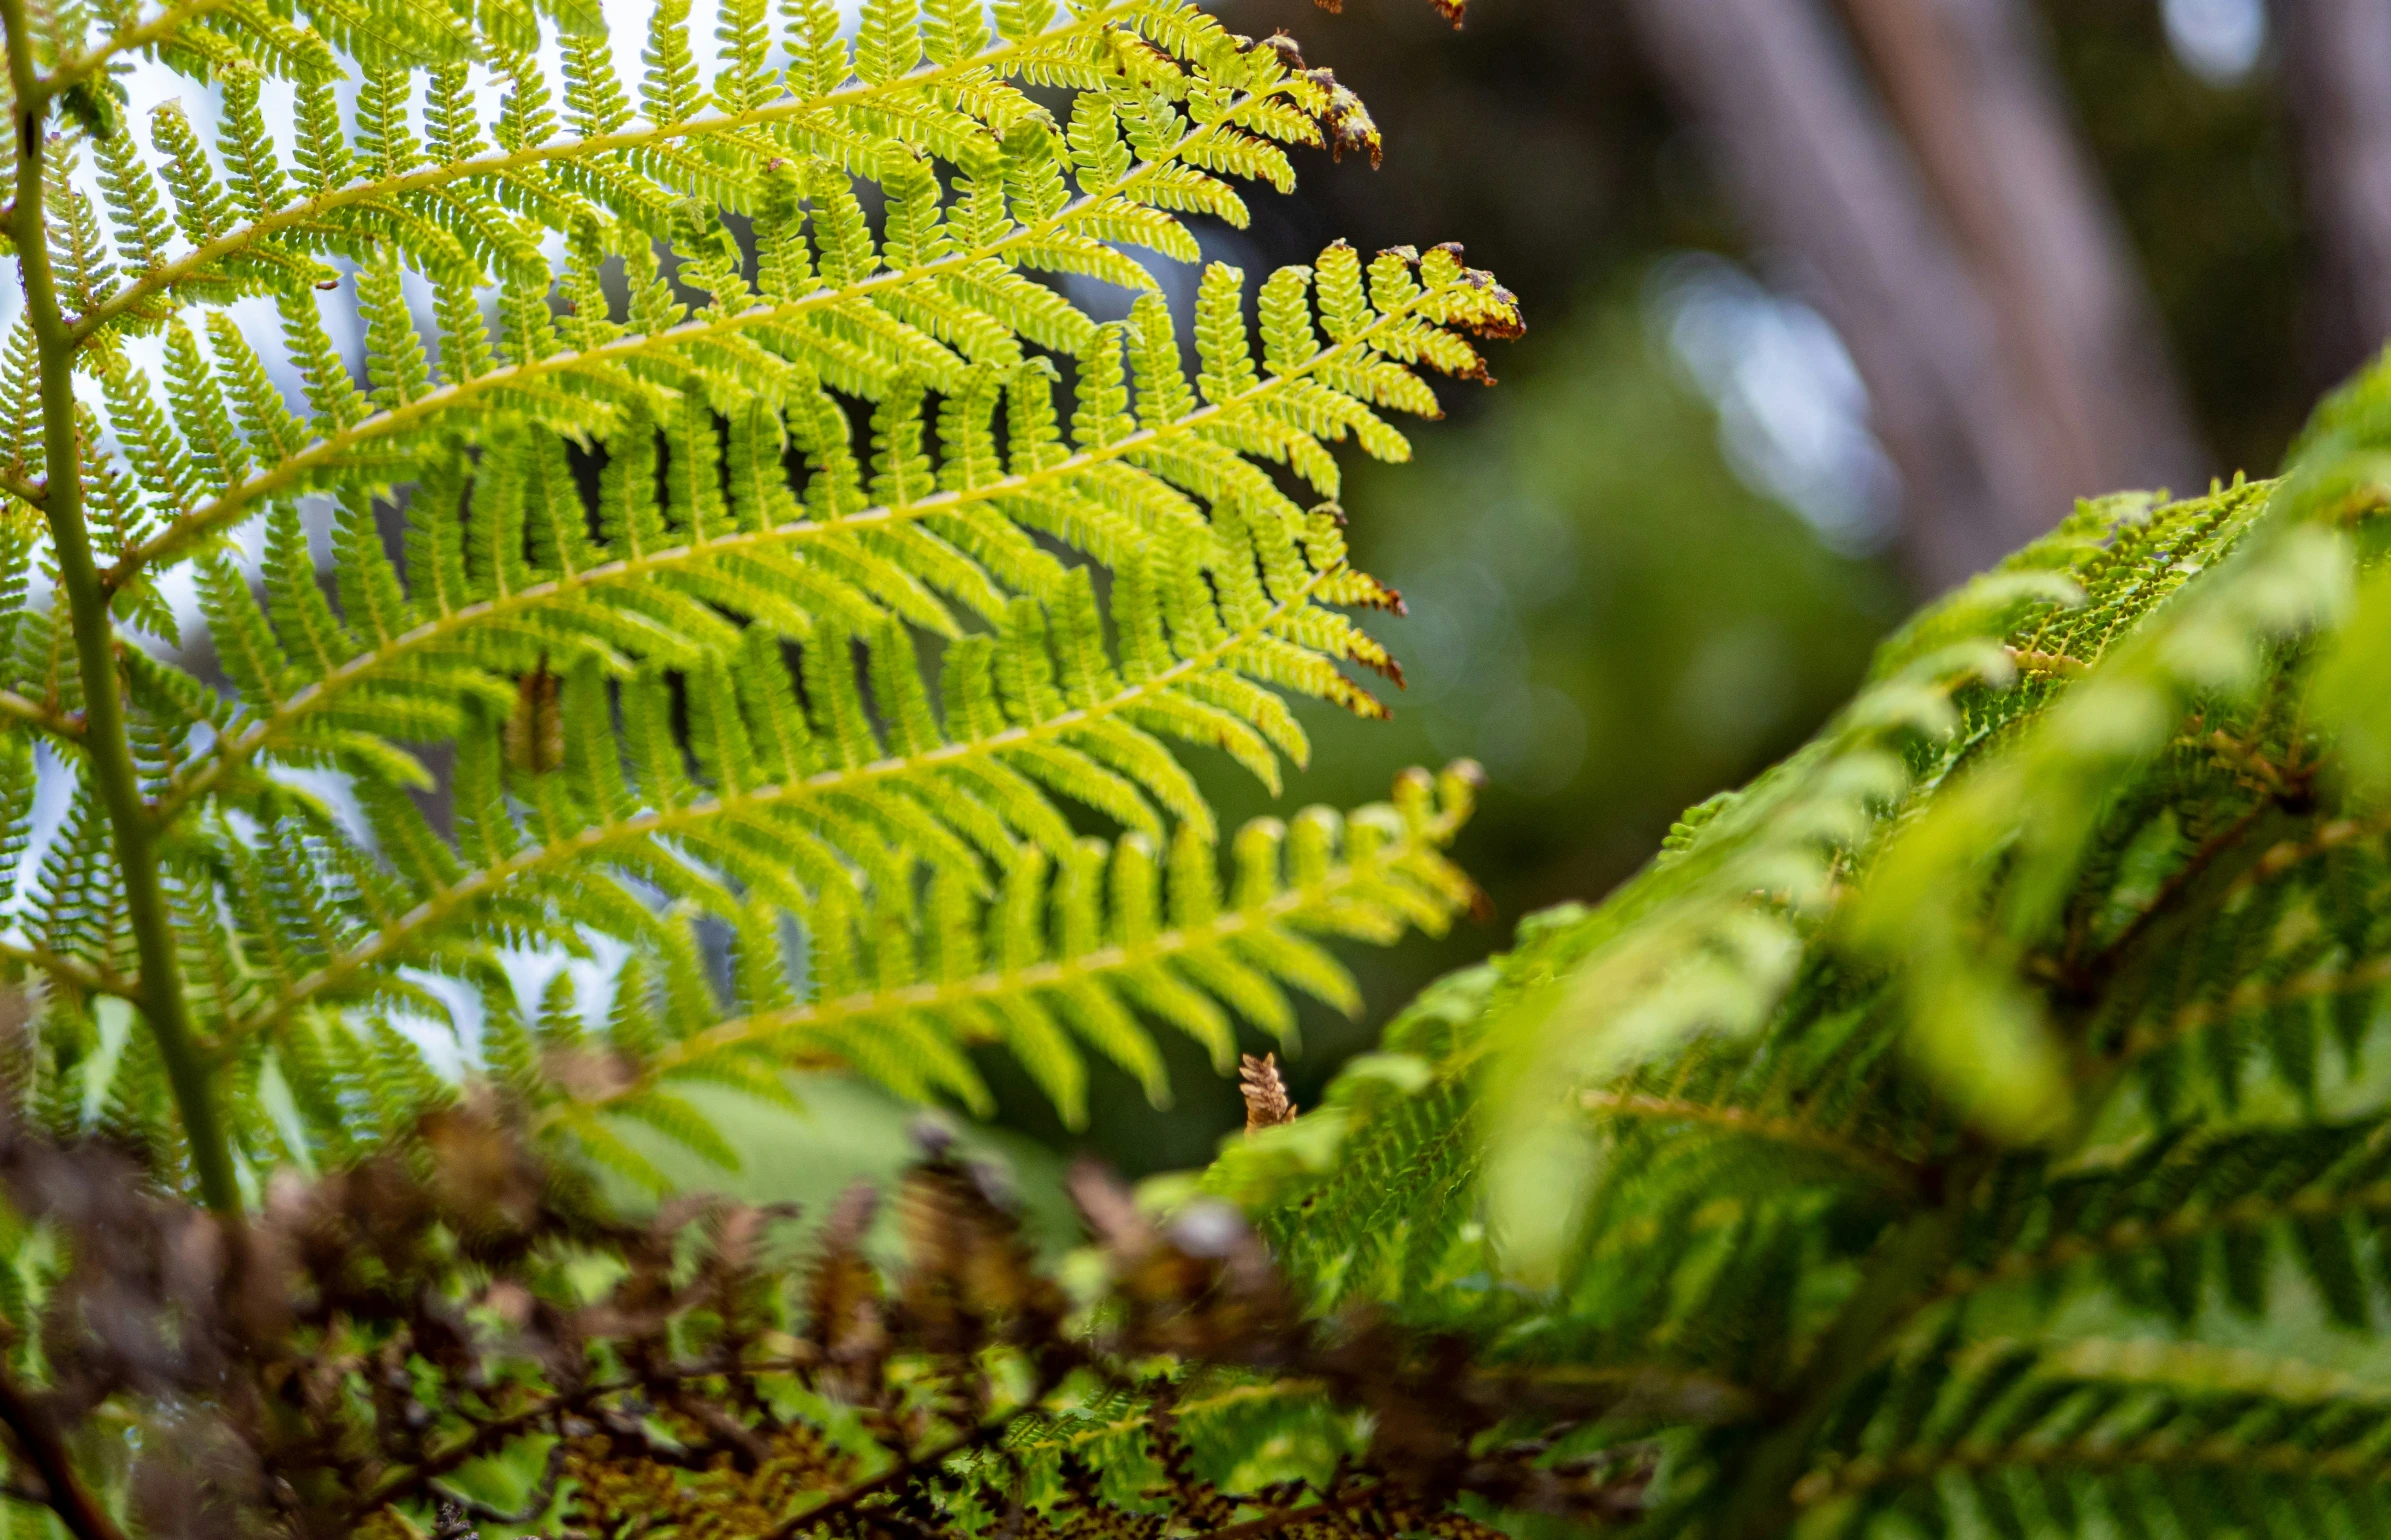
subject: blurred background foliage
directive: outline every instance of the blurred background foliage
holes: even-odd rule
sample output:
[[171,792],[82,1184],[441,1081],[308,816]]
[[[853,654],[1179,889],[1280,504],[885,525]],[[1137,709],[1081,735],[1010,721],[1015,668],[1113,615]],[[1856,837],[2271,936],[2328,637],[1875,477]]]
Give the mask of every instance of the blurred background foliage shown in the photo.
[[2139,257],[2199,422],[2222,471],[2271,472],[2319,393],[2357,361],[2353,351],[2336,347],[2325,363],[2315,318],[2302,310],[2307,262],[2291,136],[2264,10],[2253,0],[2043,0],[2057,71]]

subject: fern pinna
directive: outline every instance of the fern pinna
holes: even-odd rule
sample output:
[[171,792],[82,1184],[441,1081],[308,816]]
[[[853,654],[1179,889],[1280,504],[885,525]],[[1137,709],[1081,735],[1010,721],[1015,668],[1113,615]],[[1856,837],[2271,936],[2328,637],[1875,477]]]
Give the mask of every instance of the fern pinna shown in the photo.
[[2051,535],[1926,612],[1883,648],[1867,686],[1812,745],[1752,784],[1690,811],[1650,867],[1602,904],[1534,918],[1512,954],[1432,988],[1304,1118],[1235,1142],[1205,1181],[1248,1205],[1316,1309],[1366,1307],[1476,1343],[1479,1373],[1512,1376],[1516,1425],[1560,1426],[1554,1461],[1641,1463],[1635,1533],[1695,1536],[2378,1536],[2391,1524],[2391,1111],[2384,1072],[2391,1046],[2391,777],[2391,567],[2386,566],[2391,359],[2324,405],[2280,482],[2223,486],[2187,502],[2137,494],[2086,502]]
[[[1515,302],[1450,247],[1361,257],[1342,243],[1257,285],[1215,262],[1178,319],[1139,256],[1199,263],[1195,220],[1245,221],[1239,185],[1291,186],[1290,148],[1378,153],[1367,112],[1288,41],[1235,37],[1186,0],[867,0],[850,29],[830,0],[725,3],[707,74],[682,0],[655,7],[634,92],[595,9],[579,1],[135,5],[3,4],[20,149],[10,235],[26,298],[6,344],[0,858],[17,894],[0,956],[39,996],[20,1098],[55,1123],[107,1122],[229,1209],[245,1172],[358,1149],[452,1092],[393,1021],[453,1019],[451,981],[480,996],[479,1064],[590,1155],[639,1170],[622,1117],[716,1149],[675,1086],[706,1079],[778,1096],[783,1065],[835,1061],[915,1094],[986,1103],[970,1049],[1002,1044],[1076,1120],[1091,1050],[1161,1091],[1149,1019],[1192,1034],[1229,1071],[1237,1019],[1284,1030],[1287,985],[1349,1006],[1352,986],[1314,939],[1440,927],[1469,890],[1440,854],[1469,805],[1466,773],[1404,781],[1389,805],[1245,828],[1223,893],[1215,821],[1176,747],[1219,749],[1269,784],[1307,749],[1289,695],[1381,711],[1343,666],[1394,667],[1348,612],[1398,601],[1346,559],[1334,445],[1404,456],[1390,413],[1436,413],[1420,368],[1483,379],[1472,338],[1517,333]],[[504,958],[544,948],[611,968],[611,1004],[587,1020],[569,985],[519,1001]],[[171,102],[133,123],[117,76],[138,56],[179,74],[219,109],[211,131]],[[194,593],[222,684],[180,662],[175,593]],[[1084,279],[1134,294],[1125,319],[1099,323],[1068,295]],[[333,341],[325,306],[355,304],[363,378]],[[42,841],[30,837],[37,782],[64,793]]]

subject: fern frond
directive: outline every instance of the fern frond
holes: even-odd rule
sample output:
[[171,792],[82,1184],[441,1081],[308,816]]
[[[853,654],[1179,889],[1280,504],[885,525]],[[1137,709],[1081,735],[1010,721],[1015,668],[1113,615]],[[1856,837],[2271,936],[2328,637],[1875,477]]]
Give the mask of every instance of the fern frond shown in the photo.
[[[550,564],[445,576],[438,568],[447,540],[480,535],[430,529],[411,560],[408,587],[442,612],[414,624],[378,549],[361,542],[344,559],[344,586],[390,594],[371,650],[324,667],[257,721],[226,737],[169,801],[170,810],[262,752],[308,753],[318,724],[346,731],[363,696],[456,698],[462,670],[526,666],[579,631],[614,656],[686,664],[728,638],[712,608],[747,609],[787,636],[807,633],[825,610],[849,626],[872,630],[891,612],[948,630],[954,623],[896,564],[941,558],[968,594],[990,560],[1007,579],[1051,590],[1063,572],[1024,539],[1022,525],[1085,541],[1120,570],[1133,636],[1124,668],[1189,672],[1172,652],[1226,662],[1230,671],[1140,704],[1138,713],[1171,734],[1224,747],[1269,779],[1272,749],[1302,753],[1293,721],[1235,675],[1374,712],[1375,702],[1325,663],[1335,657],[1383,666],[1384,651],[1344,621],[1303,601],[1387,603],[1370,580],[1339,566],[1342,545],[1332,525],[1283,505],[1268,521],[1300,531],[1299,545],[1258,546],[1301,595],[1275,602],[1255,592],[1238,624],[1207,618],[1216,601],[1204,585],[1253,558],[1208,543],[1174,480],[1176,470],[1259,420],[1305,374],[1261,380],[1245,399],[1095,451],[1049,456],[1036,468],[944,492],[927,489],[909,506],[864,509],[827,520],[767,524],[777,482],[732,483],[739,521],[731,526],[644,503],[604,517],[627,556],[587,542],[560,450],[493,450],[472,487],[503,489],[532,477],[570,505]],[[1037,375],[1012,392],[1017,459],[1044,397]],[[429,520],[446,520],[471,489],[442,490],[419,501]],[[1175,477],[1223,496],[1210,471]],[[973,436],[953,431],[941,437],[967,453]],[[1448,288],[1467,288],[1467,276],[1447,267]],[[1389,329],[1418,317],[1384,317]]]
[[[1231,1023],[1237,1015],[1282,1034],[1293,1022],[1281,988],[1291,986],[1349,1011],[1358,1004],[1344,971],[1308,938],[1315,934],[1386,943],[1413,927],[1439,931],[1472,890],[1439,853],[1468,813],[1468,776],[1448,771],[1437,806],[1424,776],[1400,783],[1398,805],[1361,810],[1342,822],[1307,814],[1341,850],[1309,849],[1283,869],[1269,824],[1239,839],[1237,901],[1226,908],[1207,901],[1210,843],[1183,825],[1165,921],[1148,844],[1133,835],[1114,852],[1067,837],[1058,858],[1022,844],[994,890],[952,867],[935,879],[919,913],[905,914],[905,894],[858,892],[836,862],[815,863],[812,893],[732,854],[729,842],[681,835],[689,854],[718,861],[804,920],[812,998],[757,1010],[754,987],[741,986],[749,1011],[656,1047],[654,1019],[631,998],[612,1084],[558,1086],[577,1118],[677,1079],[755,1081],[760,1066],[850,1064],[910,1095],[985,1096],[959,1049],[991,1041],[1015,1051],[1071,1120],[1084,1116],[1082,1053],[1090,1048],[1128,1067],[1161,1099],[1160,1061],[1136,1015],[1142,1011],[1197,1037],[1215,1058],[1233,1063]],[[428,927],[400,936],[425,905],[308,972],[227,1034],[234,1040],[275,1036],[308,1005],[383,986],[366,964],[433,963],[507,922],[557,932],[533,913],[563,909],[578,925],[658,945],[660,926],[628,891],[604,898],[547,888],[493,907],[446,936]],[[622,871],[657,879],[668,868],[663,854],[616,853]],[[773,923],[741,910],[739,922],[770,955],[779,945]],[[775,832],[773,849],[803,849],[801,832]],[[780,958],[769,955],[762,979],[780,990]],[[585,848],[579,883],[604,851]]]
[[[1717,1420],[1680,1411],[1624,1415],[1574,1456],[1652,1459],[1651,1533],[1719,1535],[2371,1533],[2381,1520],[2383,1396],[2366,1355],[2385,1314],[2384,901],[2391,887],[2380,669],[2391,662],[2379,524],[2386,371],[2376,368],[2322,409],[2287,477],[2176,503],[2133,494],[2083,505],[2051,535],[1920,617],[1886,645],[1860,694],[1811,746],[1751,785],[1689,811],[1650,866],[1598,908],[1562,910],[1524,925],[1518,951],[1432,989],[1301,1118],[1228,1145],[1204,1184],[1253,1212],[1315,1308],[1368,1307],[1470,1341],[1476,1362],[1579,1375],[1659,1369],[1748,1393]],[[1342,265],[1318,278],[1328,328],[1373,282]]]
[[2097,1515],[2127,1534],[2178,1524],[2197,1534],[2231,1523],[2275,1529],[2282,1514],[2303,1514],[2306,1533],[2362,1533],[2381,1515],[2379,1438],[2391,1415],[2380,1386],[2320,1365],[2192,1345],[2086,1339],[2054,1347],[1996,1340],[1971,1347],[1956,1365],[1929,1360],[1905,1371],[1938,1377],[1932,1388],[1893,1377],[1882,1389],[1884,1410],[1863,1424],[1853,1452],[1804,1476],[1798,1501],[1856,1526],[1873,1514],[1932,1514],[1948,1523],[1977,1517],[1996,1533],[2086,1534]]
[[[581,0],[198,0],[147,18],[114,1],[39,6],[35,119],[60,105],[36,211],[54,269],[0,360],[0,713],[16,746],[40,734],[78,779],[0,944],[8,968],[48,978],[79,1035],[90,998],[136,999],[152,1028],[104,1096],[57,1125],[106,1133],[231,1207],[247,1167],[351,1162],[459,1093],[414,1043],[462,1033],[466,1075],[494,1083],[589,1160],[652,1181],[625,1119],[719,1159],[727,1150],[680,1089],[706,1079],[771,1096],[788,1065],[843,1065],[916,1096],[986,1105],[970,1051],[1004,1047],[1077,1119],[1093,1051],[1163,1096],[1154,1026],[1185,1033],[1231,1070],[1242,1027],[1286,1034],[1297,992],[1352,1010],[1355,988],[1324,943],[1439,929],[1474,895],[1442,854],[1467,807],[1465,778],[1403,781],[1394,805],[1248,826],[1223,884],[1216,818],[1181,751],[1221,749],[1272,789],[1310,750],[1293,697],[1384,715],[1360,672],[1401,673],[1349,611],[1400,604],[1349,562],[1334,497],[1340,448],[1405,458],[1393,414],[1437,415],[1429,373],[1480,381],[1479,341],[1518,334],[1518,304],[1450,246],[1364,258],[1342,244],[1267,283],[1257,340],[1236,270],[1207,269],[1193,318],[1175,317],[1137,253],[1196,263],[1195,216],[1246,223],[1245,183],[1291,187],[1296,148],[1375,148],[1365,112],[1326,70],[1228,32],[1190,0],[879,2],[846,27],[835,5],[729,0],[704,58],[681,3],[652,11],[629,90],[619,40]],[[582,1030],[567,985],[535,1010],[513,997],[501,953],[628,959],[604,1033]],[[118,624],[180,646],[168,593],[193,592],[222,688],[155,648],[85,643]],[[221,111],[163,101],[127,125],[112,75],[146,57]],[[25,862],[30,771],[0,767],[0,861]],[[1101,325],[1064,294],[1064,275],[1136,290],[1128,321]],[[352,286],[362,356],[346,357],[323,292]],[[1200,370],[1181,367],[1181,321],[1193,322]],[[79,372],[71,422],[43,417]]]

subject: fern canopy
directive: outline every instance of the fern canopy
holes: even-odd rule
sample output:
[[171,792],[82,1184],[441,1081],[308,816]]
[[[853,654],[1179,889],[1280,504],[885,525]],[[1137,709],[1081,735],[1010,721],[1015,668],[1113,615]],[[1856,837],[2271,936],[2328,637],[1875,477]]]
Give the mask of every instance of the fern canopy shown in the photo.
[[1689,811],[1652,865],[1601,905],[1536,916],[1511,954],[1430,989],[1314,1113],[1238,1143],[1204,1179],[1250,1208],[1317,1309],[1368,1304],[1418,1328],[1462,1333],[1536,1401],[1570,1400],[1574,1456],[1646,1462],[1637,1533],[1714,1536],[2373,1535],[2385,1529],[2391,1138],[2385,695],[2391,360],[2325,403],[2279,482],[2234,484],[2184,502],[2137,494],[2085,502],[2053,534],[1923,613],[1883,648],[1864,690],[1812,745],[1752,784]]
[[[852,1066],[910,1095],[987,1105],[974,1050],[1009,1051],[1075,1121],[1092,1053],[1164,1094],[1152,1024],[1188,1033],[1227,1071],[1239,1021],[1284,1033],[1293,989],[1351,1008],[1353,986],[1320,941],[1440,928],[1470,891],[1441,853],[1468,809],[1468,772],[1403,780],[1390,804],[1221,832],[1181,755],[1220,750],[1270,786],[1308,751],[1290,697],[1383,712],[1347,667],[1395,671],[1351,612],[1399,602],[1347,560],[1336,446],[1404,458],[1394,415],[1438,412],[1423,371],[1484,378],[1473,339],[1517,334],[1516,303],[1450,246],[1363,258],[1343,244],[1258,282],[1213,262],[1175,317],[1150,264],[1201,264],[1200,222],[1245,223],[1244,186],[1291,187],[1294,150],[1378,153],[1367,112],[1290,44],[1235,37],[1188,1],[868,0],[851,29],[827,0],[724,4],[709,69],[672,0],[655,7],[634,87],[594,9],[579,2],[94,5],[5,9],[18,108],[43,126],[20,157],[13,238],[28,298],[6,345],[0,437],[0,884],[13,891],[0,960],[40,998],[18,1065],[22,1098],[60,1132],[105,1123],[228,1205],[244,1172],[353,1156],[455,1091],[418,1045],[445,1035],[586,1154],[652,1177],[619,1131],[624,1118],[723,1153],[675,1087],[708,1080],[775,1097],[788,1064]],[[133,122],[116,75],[144,56],[219,106],[211,127],[170,103]],[[326,305],[355,307],[362,364],[336,345]],[[580,959],[534,1000],[523,959]],[[195,613],[215,667],[181,650]],[[1125,319],[1098,321],[1108,287],[1130,294]]]

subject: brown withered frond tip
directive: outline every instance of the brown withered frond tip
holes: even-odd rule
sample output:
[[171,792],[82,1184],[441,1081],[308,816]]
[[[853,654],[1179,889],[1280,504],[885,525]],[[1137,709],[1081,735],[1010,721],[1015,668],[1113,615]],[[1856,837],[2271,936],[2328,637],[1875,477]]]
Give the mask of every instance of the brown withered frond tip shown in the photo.
[[508,762],[517,770],[530,775],[544,775],[561,767],[564,759],[564,733],[561,704],[561,679],[550,670],[544,654],[535,670],[518,679],[516,703],[504,727],[503,742]]
[[[1457,30],[1464,24],[1467,0],[1429,0],[1435,10]],[[1344,0],[1313,0],[1317,8],[1331,14],[1342,14]]]
[[1288,1094],[1273,1052],[1258,1059],[1251,1055],[1243,1055],[1240,1073],[1240,1087],[1247,1109],[1246,1132],[1293,1122],[1297,1110]]

